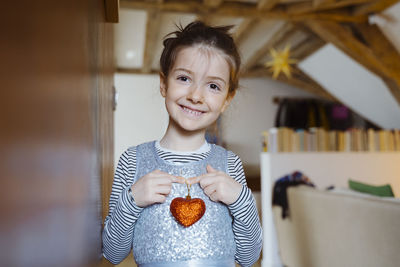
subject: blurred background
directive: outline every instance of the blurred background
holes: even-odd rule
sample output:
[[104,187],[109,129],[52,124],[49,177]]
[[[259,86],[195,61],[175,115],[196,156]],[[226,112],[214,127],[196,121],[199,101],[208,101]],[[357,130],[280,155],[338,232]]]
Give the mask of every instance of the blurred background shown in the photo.
[[[293,120],[284,115],[288,102],[313,100],[347,109],[352,118],[343,127],[390,129],[400,127],[400,1],[354,0],[200,0],[183,1],[161,0],[89,0],[29,1],[23,0],[2,2],[0,56],[1,106],[0,121],[0,213],[0,266],[108,266],[106,260],[101,263],[101,226],[107,211],[115,163],[121,154],[127,147],[161,137],[166,127],[168,119],[159,90],[158,63],[164,35],[176,29],[175,24],[185,25],[196,19],[215,25],[234,25],[232,33],[241,53],[243,65],[241,87],[229,109],[225,112],[212,132],[215,141],[238,154],[242,159],[249,182],[260,207],[260,153],[262,149],[261,132],[274,127],[293,125]],[[272,69],[266,66],[275,59],[270,50],[283,51],[287,46],[290,58],[297,61],[291,65],[291,77],[281,73],[274,79]],[[320,127],[322,120],[304,122],[305,127]],[[134,126],[140,124],[140,131]]]

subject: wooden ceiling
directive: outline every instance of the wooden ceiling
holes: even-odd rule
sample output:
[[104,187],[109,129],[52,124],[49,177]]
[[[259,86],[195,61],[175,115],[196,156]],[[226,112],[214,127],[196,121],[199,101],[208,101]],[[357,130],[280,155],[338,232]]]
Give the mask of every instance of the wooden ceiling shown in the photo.
[[[369,70],[382,78],[400,106],[400,56],[396,49],[376,25],[369,24],[368,17],[373,14],[379,14],[384,10],[400,0],[246,0],[190,0],[186,1],[170,0],[120,0],[120,7],[128,9],[145,10],[147,14],[146,33],[142,67],[138,69],[117,69],[121,73],[157,73],[158,69],[153,65],[155,55],[154,51],[161,45],[158,40],[160,27],[162,23],[161,16],[166,13],[195,14],[197,19],[212,25],[223,18],[240,19],[240,23],[234,28],[233,36],[240,50],[246,50],[245,46],[248,42],[259,44],[258,48],[247,52],[243,62],[242,76],[247,77],[272,77],[272,72],[264,66],[270,58],[269,52],[271,48],[281,49],[290,43],[291,51],[291,58],[295,58],[299,62],[327,43],[332,44]],[[279,75],[278,80],[290,84],[326,99],[337,101],[332,95],[298,68],[295,65],[292,79],[286,78],[283,74]],[[265,34],[251,34],[262,25]]]

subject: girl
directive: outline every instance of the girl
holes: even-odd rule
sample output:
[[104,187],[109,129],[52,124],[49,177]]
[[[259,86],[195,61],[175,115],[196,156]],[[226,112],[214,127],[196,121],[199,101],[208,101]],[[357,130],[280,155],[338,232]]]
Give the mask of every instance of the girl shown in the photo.
[[[227,267],[235,266],[235,259],[241,266],[251,266],[259,257],[262,241],[261,228],[254,199],[250,190],[247,186],[241,162],[237,155],[218,146],[207,143],[205,137],[207,127],[213,124],[230,103],[238,86],[238,75],[240,60],[236,47],[228,31],[232,27],[210,27],[200,22],[193,22],[184,28],[170,34],[175,36],[166,39],[161,57],[160,88],[169,116],[169,123],[165,134],[160,140],[142,144],[128,149],[121,155],[116,171],[110,199],[110,207],[109,214],[105,220],[103,234],[103,256],[116,265],[127,256],[132,248],[135,260],[140,267],[183,266],[214,266]],[[170,205],[174,198],[187,196],[189,190],[192,197],[202,199],[205,204],[205,213],[199,220],[189,227],[182,226],[170,211]]]

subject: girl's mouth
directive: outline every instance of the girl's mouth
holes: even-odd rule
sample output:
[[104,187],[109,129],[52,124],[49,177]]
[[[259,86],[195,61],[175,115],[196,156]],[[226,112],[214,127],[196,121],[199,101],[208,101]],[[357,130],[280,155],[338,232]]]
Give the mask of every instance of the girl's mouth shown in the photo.
[[180,105],[181,109],[186,113],[192,116],[199,116],[203,114],[204,112],[199,110],[190,108],[186,106]]

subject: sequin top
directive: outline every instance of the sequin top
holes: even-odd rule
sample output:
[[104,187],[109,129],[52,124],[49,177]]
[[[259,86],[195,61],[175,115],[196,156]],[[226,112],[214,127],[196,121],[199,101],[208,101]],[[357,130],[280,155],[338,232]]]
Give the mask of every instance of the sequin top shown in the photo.
[[[169,208],[171,201],[176,197],[183,197],[187,195],[187,188],[185,184],[174,183],[170,193],[163,204],[154,204],[144,209],[136,223],[133,238],[133,252],[135,260],[139,264],[158,262],[176,262],[201,259],[214,260],[222,260],[231,259],[234,263],[235,247],[234,236],[232,230],[232,218],[226,205],[211,201],[204,193],[198,184],[191,185],[191,198],[202,198],[206,205],[206,212],[200,220],[188,228],[181,226],[170,213]],[[150,142],[137,146],[137,170],[136,177],[141,177],[156,169],[178,176],[187,178],[197,176],[206,173],[207,164],[219,170],[226,172],[226,150],[213,144],[209,156],[203,160],[190,163],[177,165],[166,161],[156,155],[154,143]]]

